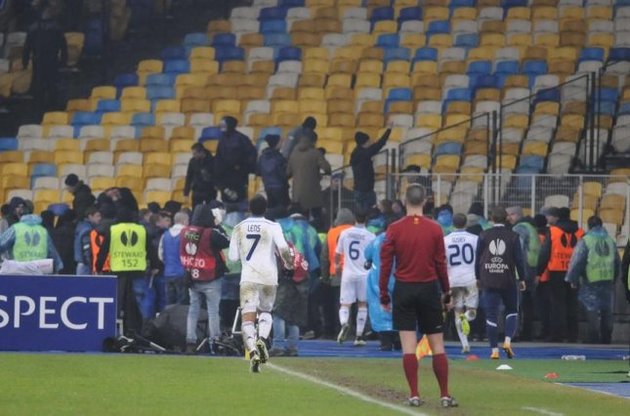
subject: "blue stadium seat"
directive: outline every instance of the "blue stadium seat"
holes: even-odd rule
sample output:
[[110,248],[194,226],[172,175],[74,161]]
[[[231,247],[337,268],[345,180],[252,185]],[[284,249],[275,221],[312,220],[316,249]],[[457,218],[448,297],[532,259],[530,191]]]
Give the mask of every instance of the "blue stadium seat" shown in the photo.
[[140,127],[155,126],[155,115],[152,113],[136,113],[132,115],[131,125],[135,127]]
[[221,47],[236,46],[236,35],[232,33],[216,33],[213,38],[211,44],[214,47]]
[[543,170],[544,166],[544,157],[537,155],[521,155],[519,162],[519,168],[531,168],[535,169],[539,172]]
[[377,41],[376,46],[386,48],[393,48],[398,47],[400,39],[398,34],[393,34],[395,33],[389,34],[390,33],[386,34],[379,35]]
[[397,48],[384,48],[384,54],[383,61],[386,63],[392,60],[410,60],[410,50],[407,48],[399,47]]
[[630,0],[616,0],[613,5],[614,15],[615,17],[617,14],[617,10],[622,7],[626,7],[630,6]]
[[393,7],[389,7],[385,6],[387,7],[379,7],[374,9],[372,13],[371,19],[370,19],[372,23],[379,21],[386,20],[394,20],[394,9]]
[[419,7],[406,7],[401,9],[398,18],[398,22],[400,23],[411,20],[422,20],[422,9]]
[[145,84],[147,88],[153,86],[172,87],[175,83],[176,74],[154,73],[156,74],[150,74],[147,76]]
[[71,125],[75,126],[75,132],[78,133],[76,127],[87,125],[91,125],[100,124],[102,114],[97,112],[91,112],[77,111],[72,115]]
[[515,7],[528,7],[528,0],[501,0],[501,5],[504,9],[504,17],[507,16],[507,13],[510,8]]
[[210,40],[206,33],[202,33],[196,32],[198,33],[188,33],[184,38],[183,44],[186,49],[189,50],[194,47],[203,46],[210,46]]
[[470,88],[476,90],[482,88],[501,88],[501,80],[499,76],[493,75],[479,75],[475,76],[470,74]]
[[605,52],[603,48],[595,47],[587,47],[582,50],[579,57],[578,62],[586,61],[590,60],[603,62],[604,60]]
[[301,57],[302,53],[301,49],[297,47],[290,46],[288,47],[283,47],[279,49],[277,57],[275,62],[290,61],[301,61]]
[[619,108],[618,115],[625,115],[630,114],[630,102],[625,102],[621,104]]
[[385,112],[389,112],[389,108],[392,102],[401,101],[411,101],[413,98],[413,91],[409,88],[392,88],[389,92],[385,104]]
[[97,104],[96,111],[100,113],[112,112],[116,112],[120,111],[121,105],[120,101],[116,99],[100,99]]
[[504,60],[506,61],[501,61],[496,64],[495,74],[499,75],[506,74],[511,75],[518,74],[519,70],[520,64],[518,60]]
[[428,47],[417,48],[412,62],[423,61],[437,61],[438,57],[438,51],[436,48]]
[[469,75],[473,74],[486,75],[492,73],[492,62],[488,60],[481,60],[479,61],[475,61],[471,62],[468,66],[467,73]]
[[174,88],[167,86],[155,85],[151,85],[146,87],[146,95],[147,99],[152,100],[168,99],[172,99],[176,96]]
[[261,22],[260,33],[264,34],[275,33],[287,33],[287,25],[285,20],[265,20]]
[[601,114],[613,116],[615,115],[615,112],[616,102],[608,101],[599,101],[601,102],[597,103],[596,102],[595,111],[597,114]]
[[608,62],[623,61],[630,61],[630,48],[619,47],[617,48],[611,48],[609,52],[608,61]]
[[175,74],[190,73],[190,63],[188,60],[176,59],[168,60],[164,61],[164,67],[163,72],[167,74]]
[[453,88],[448,91],[446,98],[443,102],[442,109],[444,113],[448,106],[451,101],[468,101],[468,102],[472,101],[472,90],[469,88]]
[[199,142],[203,142],[209,140],[219,140],[222,134],[220,128],[215,126],[209,126],[211,127],[207,127],[203,128],[201,135],[199,139]]
[[615,88],[601,88],[599,94],[599,99],[603,102],[608,101],[616,103],[618,99],[618,90]]
[[449,6],[451,10],[451,16],[452,14],[452,10],[463,7],[475,7],[476,5],[476,1],[474,0],[451,0]]
[[528,60],[523,63],[522,72],[525,74],[537,74],[535,75],[546,74],[548,71],[547,62],[544,60]]
[[429,37],[434,34],[449,33],[450,33],[450,22],[447,20],[436,20],[429,23],[427,31],[427,37]]
[[115,77],[113,81],[114,86],[117,88],[117,95],[120,96],[123,88],[131,86],[137,86],[139,81],[138,75],[135,73],[129,73],[125,74],[120,74]]
[[0,152],[5,151],[10,151],[17,150],[18,148],[18,142],[16,138],[14,137],[1,137],[0,140]]
[[54,164],[42,163],[38,163],[33,166],[32,177],[53,176],[57,176],[57,166]]
[[186,59],[187,57],[186,49],[184,47],[178,46],[176,47],[168,47],[163,49],[160,54],[160,58],[163,60],[174,59]]
[[258,19],[261,21],[270,20],[276,20],[285,19],[287,15],[287,8],[283,7],[266,7],[261,9],[259,15]]
[[479,42],[479,35],[475,33],[466,33],[464,34],[457,35],[454,44],[455,47],[473,48],[478,46]]
[[237,47],[223,47],[215,49],[215,59],[220,62],[232,60],[245,60],[245,52],[243,48]]
[[553,102],[560,102],[561,97],[561,93],[559,88],[550,88],[546,89],[539,90],[536,94],[532,104],[534,106],[540,102],[550,101]]
[[433,158],[441,155],[461,155],[463,148],[462,150],[463,144],[456,142],[444,142],[437,146],[433,154]]
[[273,47],[280,47],[291,46],[292,42],[291,35],[284,33],[270,33],[264,35],[264,46]]
[[278,6],[280,7],[287,8],[304,7],[305,5],[305,0],[279,0],[278,2]]

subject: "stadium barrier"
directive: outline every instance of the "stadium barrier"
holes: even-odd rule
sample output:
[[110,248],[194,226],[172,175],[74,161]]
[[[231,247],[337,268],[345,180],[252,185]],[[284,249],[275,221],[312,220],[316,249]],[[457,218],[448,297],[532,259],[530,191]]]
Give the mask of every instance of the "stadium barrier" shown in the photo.
[[104,339],[116,336],[116,321],[117,281],[115,277],[43,276],[18,276],[2,275],[0,281],[0,351],[102,351]]

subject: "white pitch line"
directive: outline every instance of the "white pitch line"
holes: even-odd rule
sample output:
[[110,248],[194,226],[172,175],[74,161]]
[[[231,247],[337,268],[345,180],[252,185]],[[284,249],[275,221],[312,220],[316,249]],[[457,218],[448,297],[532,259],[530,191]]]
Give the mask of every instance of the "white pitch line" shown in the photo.
[[297,371],[287,369],[274,364],[268,363],[266,367],[286,374],[295,377],[308,381],[315,384],[323,386],[353,397],[359,400],[393,410],[403,414],[415,416],[428,416],[427,414],[415,411],[410,408],[405,407],[381,401],[378,400],[348,388]]
[[540,414],[547,416],[564,416],[564,414],[551,411],[543,408],[527,407],[522,407],[522,410],[525,410]]

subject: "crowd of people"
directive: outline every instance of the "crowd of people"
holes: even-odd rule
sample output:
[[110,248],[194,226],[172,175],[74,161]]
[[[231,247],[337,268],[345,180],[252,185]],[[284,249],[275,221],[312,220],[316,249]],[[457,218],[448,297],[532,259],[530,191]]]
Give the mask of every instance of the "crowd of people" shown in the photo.
[[[109,189],[95,196],[87,185],[73,173],[65,178],[65,186],[74,196],[72,207],[58,203],[36,216],[31,202],[17,197],[2,207],[0,227],[0,248],[3,258],[20,262],[50,258],[56,273],[84,275],[116,275],[118,279],[118,309],[127,334],[141,333],[144,325],[171,304],[190,305],[185,349],[195,353],[199,344],[195,329],[203,300],[207,306],[209,346],[232,325],[239,304],[243,306],[243,275],[280,273],[278,295],[267,304],[263,321],[276,324],[270,355],[297,356],[299,337],[325,337],[343,343],[354,327],[354,346],[362,347],[368,334],[378,334],[382,351],[401,347],[394,318],[381,307],[385,293],[394,293],[402,287],[393,283],[401,273],[410,275],[432,268],[413,262],[403,272],[397,253],[394,260],[384,254],[392,250],[389,226],[408,216],[409,202],[383,200],[376,204],[372,158],[387,142],[390,130],[373,143],[360,131],[355,137],[357,145],[350,159],[354,170],[353,209],[339,209],[332,224],[326,225],[321,177],[332,172],[322,150],[317,149],[316,121],[309,117],[284,140],[274,134],[264,137],[266,148],[259,153],[248,137],[238,131],[236,118],[224,117],[220,124],[222,134],[215,155],[198,143],[193,146],[183,195],[191,197],[193,211],[172,200],[162,207],[155,202],[140,210],[134,194],[126,187]],[[467,214],[453,212],[449,205],[434,207],[429,194],[423,201],[422,211],[441,232],[427,244],[442,249],[444,264],[436,268],[442,292],[452,294],[454,331],[461,341],[464,354],[470,352],[469,340],[489,340],[492,358],[499,358],[498,335],[504,333],[503,351],[512,358],[511,339],[604,343],[611,343],[614,279],[628,274],[629,251],[621,262],[615,245],[596,216],[589,218],[587,233],[571,220],[569,208],[548,207],[533,218],[524,216],[521,206],[490,209],[490,222],[484,218],[482,203],[474,203]],[[264,270],[250,264],[258,243],[256,229],[264,228],[261,224],[276,224],[293,255],[302,259],[285,275],[289,260]],[[261,176],[266,197],[253,212],[248,193],[249,174]],[[580,302],[587,320],[587,333],[579,339]],[[230,244],[249,247],[244,260]],[[259,219],[247,226],[247,212]]]

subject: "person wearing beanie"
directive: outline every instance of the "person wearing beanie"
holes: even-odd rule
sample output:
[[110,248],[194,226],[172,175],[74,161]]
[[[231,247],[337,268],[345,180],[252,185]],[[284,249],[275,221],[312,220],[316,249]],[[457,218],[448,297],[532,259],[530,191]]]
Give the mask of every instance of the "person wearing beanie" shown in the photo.
[[374,191],[375,175],[372,158],[385,146],[391,134],[392,126],[390,122],[384,134],[375,143],[369,144],[369,136],[363,132],[358,131],[355,135],[356,146],[351,155],[350,162],[352,168],[354,181],[354,203],[356,208],[366,211],[376,205],[376,195]]
[[234,117],[226,116],[221,121],[219,126],[221,130],[222,134],[219,140],[214,162],[214,178],[217,189],[221,191],[221,198],[224,203],[242,205],[241,210],[246,210],[245,206],[247,199],[249,173],[255,173],[257,153],[256,148],[248,137],[236,130],[237,121]]
[[306,136],[302,136],[299,140],[298,144],[290,156],[287,168],[287,172],[288,176],[293,178],[292,193],[292,202],[300,204],[302,208],[308,212],[316,229],[320,228],[322,223],[323,195],[321,184],[321,171],[327,174],[331,174],[331,167],[329,163],[325,158],[314,146],[311,140]]
[[317,124],[317,120],[313,117],[310,116],[305,118],[302,124],[290,132],[287,137],[282,143],[280,147],[280,151],[284,157],[288,160],[291,154],[301,137],[305,136],[309,138],[314,145],[317,140],[317,135],[315,131]]
[[570,210],[566,208],[550,208],[544,212],[550,224],[541,248],[537,269],[539,276],[548,271],[549,275],[550,321],[550,334],[552,342],[576,342],[578,338],[578,307],[577,292],[565,279],[571,257],[578,242],[585,233],[576,222],[570,219]]
[[192,206],[211,201],[216,198],[217,193],[215,189],[214,176],[214,159],[211,153],[200,143],[196,143],[191,146],[192,156],[189,162],[184,187],[183,195],[187,198],[192,190]]
[[89,186],[79,179],[76,174],[69,174],[64,181],[66,188],[74,197],[72,207],[79,219],[83,219],[85,216],[86,209],[95,204],[96,200]]
[[257,163],[257,170],[256,174],[262,178],[263,183],[268,202],[268,208],[272,210],[280,206],[288,207],[289,201],[289,187],[287,175],[287,160],[278,149],[280,139],[280,135],[266,135],[265,140],[269,146],[262,151]]

